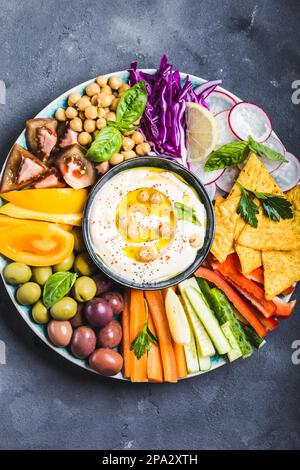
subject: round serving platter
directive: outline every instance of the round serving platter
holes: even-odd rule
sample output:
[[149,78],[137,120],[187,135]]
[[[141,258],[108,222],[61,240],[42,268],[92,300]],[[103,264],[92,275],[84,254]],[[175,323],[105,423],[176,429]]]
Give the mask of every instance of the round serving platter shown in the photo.
[[[48,340],[45,326],[35,323],[31,318],[30,307],[22,306],[16,302],[15,297],[16,287],[7,284],[3,277],[3,270],[8,263],[7,259],[0,255],[0,265],[1,275],[3,282],[12,302],[21,316],[38,337],[51,348],[67,360],[91,372],[97,373],[88,366],[85,360],[77,359],[71,354],[67,348],[57,348]],[[76,92],[83,93],[87,85],[94,82],[95,78],[89,80],[78,85],[67,91],[54,100],[36,115],[35,118],[43,117],[44,118],[53,118],[57,109],[66,105],[67,99],[70,93]],[[200,371],[196,373],[187,375],[187,379],[213,370],[227,363],[224,357],[216,355],[211,358],[211,368],[207,371]],[[182,82],[188,74],[194,88],[207,81],[197,76],[184,73],[180,73]],[[125,70],[117,72],[113,72],[105,75],[107,79],[113,75],[121,78],[123,82],[128,82],[129,73]],[[25,136],[25,131],[24,129],[15,142],[21,146],[27,148]],[[218,85],[217,90],[221,91],[232,97],[237,102],[241,101],[240,98]],[[127,381],[120,372],[111,378]],[[157,71],[154,69],[142,69],[142,71],[153,75]],[[0,177],[1,177],[7,160],[7,157],[1,169]],[[273,131],[273,134],[276,138],[276,134]]]

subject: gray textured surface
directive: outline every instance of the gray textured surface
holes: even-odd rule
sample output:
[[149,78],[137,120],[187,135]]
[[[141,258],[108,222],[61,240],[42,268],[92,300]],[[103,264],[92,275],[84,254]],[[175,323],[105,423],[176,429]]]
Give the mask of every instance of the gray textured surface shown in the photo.
[[[49,102],[65,90],[97,74],[127,68],[132,59],[137,58],[141,66],[149,67],[156,66],[162,53],[168,53],[170,60],[180,69],[209,79],[222,78],[225,87],[242,97],[263,104],[273,118],[274,128],[291,152],[299,152],[299,130],[300,106],[291,104],[291,82],[300,78],[300,6],[297,0],[233,1],[203,0],[78,1],[0,0],[0,79],[7,84],[7,106],[0,106],[0,149],[2,161],[26,119],[33,116]],[[270,336],[266,347],[246,360],[176,385],[131,385],[92,375],[66,362],[37,339],[18,316],[1,284],[0,337],[7,345],[7,366],[0,365],[0,449],[72,448],[126,449],[195,448],[223,449],[300,448],[300,367],[291,364],[291,342],[300,338],[299,311]]]

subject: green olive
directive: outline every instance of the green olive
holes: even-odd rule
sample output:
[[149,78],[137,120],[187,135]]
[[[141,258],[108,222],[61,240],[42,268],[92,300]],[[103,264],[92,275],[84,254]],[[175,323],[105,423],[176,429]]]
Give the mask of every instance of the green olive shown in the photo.
[[52,268],[50,267],[32,267],[33,275],[32,279],[37,283],[42,286],[45,284],[48,279],[52,274]]
[[18,288],[18,289],[16,293],[16,297],[18,302],[23,305],[31,305],[37,302],[39,299],[41,295],[41,290],[40,286],[36,283],[32,282],[27,282]]
[[72,233],[74,237],[74,250],[77,252],[81,252],[85,250],[85,245],[81,228],[79,227],[74,227],[72,231]]
[[32,272],[30,267],[23,263],[17,262],[12,262],[6,266],[3,272],[3,275],[6,282],[13,285],[22,284],[27,282],[31,279]]
[[97,289],[95,281],[91,278],[86,276],[80,276],[75,282],[73,289],[73,294],[75,298],[78,302],[85,302],[91,300],[96,294]]
[[56,272],[64,272],[69,271],[72,269],[74,262],[75,258],[74,253],[71,253],[71,255],[63,260],[63,261],[53,266],[53,271]]
[[50,313],[52,317],[56,320],[68,320],[72,318],[76,315],[77,311],[77,303],[73,298],[69,297],[65,297],[59,301],[52,306],[50,310]]
[[39,300],[32,308],[32,317],[35,322],[41,324],[45,324],[49,322],[50,318],[48,311],[42,302]]
[[75,271],[80,274],[84,276],[90,276],[96,271],[96,267],[93,262],[89,256],[87,252],[85,252],[78,255],[75,260],[74,267]]

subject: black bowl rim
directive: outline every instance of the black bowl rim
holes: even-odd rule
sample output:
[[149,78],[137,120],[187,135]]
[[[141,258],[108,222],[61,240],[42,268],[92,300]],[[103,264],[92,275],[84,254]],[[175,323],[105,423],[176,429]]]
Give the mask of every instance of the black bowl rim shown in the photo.
[[[215,218],[213,206],[204,186],[194,174],[182,165],[167,157],[168,156],[143,156],[127,160],[113,167],[101,177],[92,189],[86,202],[83,219],[83,236],[88,253],[97,267],[110,278],[123,286],[134,288],[140,290],[157,290],[171,287],[178,284],[194,274],[198,267],[203,263],[209,252],[213,241],[215,230]],[[167,280],[153,283],[138,283],[123,278],[112,271],[101,260],[95,253],[93,247],[90,234],[89,219],[89,214],[94,200],[98,192],[110,178],[123,171],[135,168],[144,167],[146,166],[151,167],[162,168],[177,173],[195,189],[205,207],[207,218],[207,226],[205,236],[204,243],[191,266],[186,270]]]

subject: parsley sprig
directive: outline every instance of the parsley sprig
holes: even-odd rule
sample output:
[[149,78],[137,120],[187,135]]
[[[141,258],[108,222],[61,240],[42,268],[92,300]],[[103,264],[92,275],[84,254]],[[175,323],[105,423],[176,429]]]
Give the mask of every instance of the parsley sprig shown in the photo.
[[158,341],[156,337],[151,331],[148,325],[148,317],[149,315],[147,302],[145,300],[145,306],[147,314],[146,319],[146,321],[137,337],[135,338],[131,344],[131,348],[130,348],[134,353],[138,360],[139,359],[147,352],[145,351],[149,351],[151,346],[151,342],[158,346]]
[[239,183],[238,184],[241,190],[241,198],[237,210],[237,212],[245,222],[251,225],[252,227],[257,228],[258,222],[257,215],[259,212],[259,207],[254,200],[256,198],[262,206],[265,216],[278,223],[282,219],[290,219],[293,217],[292,204],[284,197],[275,194],[253,191],[246,188]]

